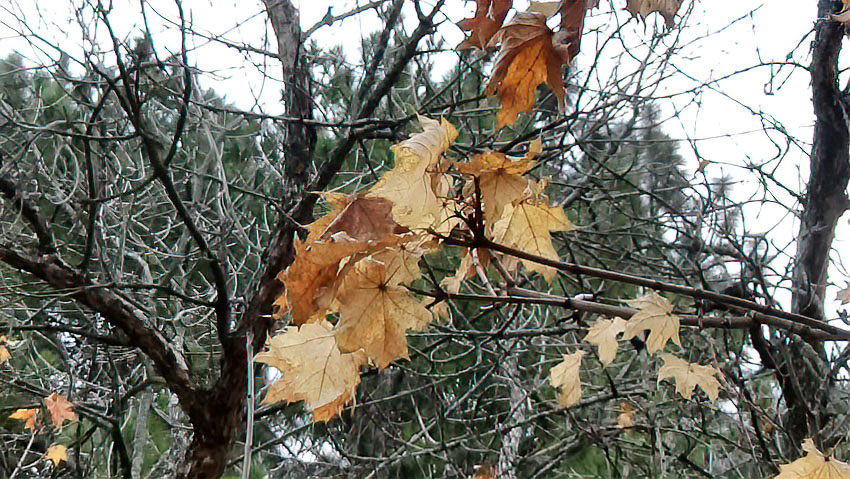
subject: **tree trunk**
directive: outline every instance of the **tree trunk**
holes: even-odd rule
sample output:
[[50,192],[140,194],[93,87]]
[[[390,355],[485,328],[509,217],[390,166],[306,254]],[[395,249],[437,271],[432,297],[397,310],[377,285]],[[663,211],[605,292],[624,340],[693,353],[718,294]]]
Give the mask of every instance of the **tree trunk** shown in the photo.
[[[815,118],[813,145],[810,160],[810,175],[802,214],[793,274],[793,312],[824,320],[824,298],[831,247],[837,221],[848,207],[846,191],[850,177],[850,133],[848,133],[847,98],[838,86],[838,58],[846,27],[828,18],[843,7],[840,0],[819,0],[810,70]],[[829,387],[829,370],[825,362],[826,356],[822,342],[803,343],[799,338],[791,341],[783,357],[788,363],[788,375],[780,379],[786,392],[797,388],[797,393],[786,394],[786,398],[797,397],[797,401],[790,401],[786,427],[798,444],[805,437],[819,437],[827,419],[825,406]],[[820,437],[823,442],[832,442],[826,437]]]
[[[253,352],[262,350],[271,326],[272,304],[282,291],[282,286],[275,276],[294,259],[293,238],[299,228],[298,223],[305,223],[310,220],[308,211],[294,221],[287,217],[281,218],[271,243],[264,254],[263,269],[259,276],[259,283],[242,316],[228,339],[230,344],[225,347],[221,375],[214,387],[207,391],[201,391],[195,401],[187,408],[193,427],[193,440],[179,474],[182,479],[214,479],[223,475],[234,440],[242,425],[242,417],[248,382],[247,338],[253,338]],[[277,37],[279,56],[283,65],[285,115],[294,119],[286,125],[284,177],[286,191],[281,201],[283,209],[290,210],[301,199],[310,179],[317,134],[313,125],[303,120],[313,120],[311,74],[304,55],[298,11],[289,0],[264,0],[271,24]]]

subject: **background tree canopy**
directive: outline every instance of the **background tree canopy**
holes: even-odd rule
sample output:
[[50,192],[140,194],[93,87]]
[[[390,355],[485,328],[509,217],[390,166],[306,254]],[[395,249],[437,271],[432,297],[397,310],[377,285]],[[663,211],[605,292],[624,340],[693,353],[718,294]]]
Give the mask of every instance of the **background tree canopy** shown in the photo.
[[[219,11],[181,0],[103,3],[85,0],[63,3],[58,14],[12,3],[0,9],[0,22],[15,44],[0,55],[0,477],[157,478],[365,477],[370,478],[771,477],[800,456],[848,458],[847,315],[837,305],[850,302],[847,288],[835,299],[825,292],[845,274],[833,246],[837,224],[849,205],[850,145],[839,57],[846,28],[840,0],[822,0],[788,14],[810,16],[813,28],[778,60],[770,58],[707,79],[690,76],[688,61],[718,57],[713,41],[745,19],[713,26],[700,17],[708,2],[691,0],[563,0],[533,7],[522,1],[392,0],[334,2],[314,26],[301,21],[298,2],[271,0]],[[363,247],[305,275],[311,287],[282,307],[282,271],[319,245],[340,241],[337,204],[373,197],[405,153],[434,139],[428,125],[459,135],[438,148],[425,176],[454,206],[446,229],[405,225],[394,203],[384,213],[399,235],[418,234],[441,246],[415,262],[418,273],[402,284],[381,281],[378,290],[397,287],[439,318],[407,332],[407,354],[355,362],[359,382],[351,397],[334,398],[328,420],[293,383],[293,371],[320,347],[311,345],[287,360],[253,362],[275,333],[297,334],[293,300],[316,307],[328,274],[339,279],[375,256]],[[706,138],[686,136],[707,92],[726,96],[762,127],[727,158],[704,155]],[[510,211],[529,199],[563,211],[575,228],[550,228],[557,260],[508,243],[488,215]],[[784,84],[810,82],[814,129],[788,126],[760,106],[761,97],[741,98],[723,90],[721,80],[757,74],[764,96],[784,94]],[[679,340],[655,345],[656,326],[608,339],[619,346],[609,359],[586,336],[607,324],[634,324],[642,316],[680,321]],[[487,172],[521,184],[519,198],[491,207],[482,172],[468,173],[486,155],[507,162]],[[322,318],[337,336],[346,318],[334,306],[347,287],[334,284]],[[563,360],[584,357],[558,390]],[[670,373],[670,353],[690,363],[687,373]],[[698,387],[678,383],[702,370],[693,365],[709,366]],[[294,401],[262,402],[271,392]],[[269,106],[268,91],[280,92],[278,105]],[[249,85],[263,90],[250,105]],[[549,265],[552,279],[534,271]]]

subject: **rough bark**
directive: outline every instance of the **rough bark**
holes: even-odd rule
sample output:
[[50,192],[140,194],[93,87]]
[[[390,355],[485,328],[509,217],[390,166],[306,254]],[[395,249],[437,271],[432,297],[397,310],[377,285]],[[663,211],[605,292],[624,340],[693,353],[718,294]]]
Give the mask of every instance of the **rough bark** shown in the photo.
[[[210,390],[202,392],[199,400],[187,405],[193,428],[193,440],[184,463],[179,471],[179,476],[188,479],[210,479],[220,477],[224,471],[233,442],[242,425],[242,414],[247,393],[248,356],[246,338],[253,338],[253,351],[261,351],[271,326],[272,304],[281,291],[282,286],[275,276],[294,259],[293,238],[299,228],[298,224],[309,220],[309,211],[301,218],[281,217],[271,243],[264,254],[263,269],[259,276],[259,283],[237,325],[229,335],[224,351],[221,377]],[[288,117],[309,120],[313,118],[310,70],[304,55],[298,11],[289,0],[264,0],[269,18],[277,38],[279,54],[283,67],[285,111]],[[317,134],[310,122],[290,121],[286,128],[284,173],[286,192],[280,203],[288,211],[301,197],[309,181]]]
[[[810,174],[800,224],[793,276],[793,312],[820,320],[824,319],[824,298],[830,254],[837,221],[848,207],[846,190],[850,176],[850,132],[848,132],[847,98],[838,85],[838,58],[846,27],[828,18],[843,7],[840,0],[819,0],[810,68],[815,124],[812,151],[810,157]],[[830,443],[830,438],[819,436],[827,420],[826,405],[829,387],[829,371],[822,342],[793,339],[780,349],[781,360],[787,363],[788,374],[779,374],[789,411],[785,426],[797,444],[805,437],[815,437]]]

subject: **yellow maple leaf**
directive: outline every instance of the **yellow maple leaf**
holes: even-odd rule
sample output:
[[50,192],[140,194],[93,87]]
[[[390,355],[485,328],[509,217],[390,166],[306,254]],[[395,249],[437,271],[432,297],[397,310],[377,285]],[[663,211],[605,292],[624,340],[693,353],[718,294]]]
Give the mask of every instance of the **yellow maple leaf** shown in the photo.
[[[523,158],[511,158],[501,153],[491,152],[475,155],[469,163],[462,163],[457,165],[458,172],[477,177],[483,201],[483,210],[485,223],[490,227],[500,219],[505,206],[521,199],[531,183],[523,175],[535,166],[533,159],[540,152],[541,144],[539,139],[531,142],[527,155]],[[470,180],[464,192],[467,197],[474,195],[474,181]]]
[[484,49],[490,40],[501,27],[509,10],[512,5],[512,0],[476,0],[476,12],[473,18],[461,21],[458,25],[462,30],[470,32],[470,35],[459,45],[459,49],[479,48]]
[[625,330],[626,322],[621,318],[615,318],[611,319],[600,319],[590,328],[584,339],[587,342],[598,346],[598,356],[604,367],[610,364],[616,356],[618,348],[617,335],[621,333]]
[[11,357],[11,355],[9,351],[5,346],[1,345],[0,346],[0,364],[2,364],[8,361]]
[[780,474],[774,479],[850,479],[850,465],[837,460],[832,457],[827,457],[817,449],[812,439],[808,438],[802,442],[802,448],[806,454],[804,457],[796,460],[789,464],[780,465]]
[[442,170],[439,166],[442,155],[454,141],[459,134],[453,125],[444,119],[440,122],[424,117],[419,117],[419,121],[424,131],[392,147],[395,160],[394,168],[383,175],[379,181],[370,189],[368,196],[387,199],[392,205],[392,216],[399,225],[415,230],[434,228],[442,229],[441,220],[447,216],[444,212],[447,205],[437,194],[441,184]]
[[431,322],[432,315],[421,302],[415,299],[404,286],[419,277],[418,254],[389,249],[359,261],[345,277],[338,293],[336,307],[341,317],[336,329],[337,338],[341,351],[353,351],[362,348],[379,368],[384,368],[397,359],[409,357],[405,332],[409,330],[421,330]]
[[48,448],[42,459],[51,461],[54,467],[58,466],[62,462],[67,462],[67,450],[66,446],[59,444],[51,444]]
[[582,394],[580,379],[580,369],[582,358],[585,354],[582,350],[575,353],[562,355],[562,362],[551,369],[549,380],[551,386],[559,389],[559,393],[557,397],[558,403],[564,407],[571,407],[579,402]]
[[663,349],[668,340],[672,340],[677,345],[681,346],[679,335],[680,321],[678,315],[672,314],[673,306],[665,297],[653,292],[637,299],[625,302],[639,311],[629,319],[623,333],[623,339],[627,340],[646,330],[651,331],[645,345],[650,353]]
[[654,12],[658,12],[664,17],[666,26],[671,29],[674,25],[675,15],[682,4],[684,0],[627,0],[627,4],[626,9],[634,15],[639,15],[644,20],[650,14]]
[[314,414],[314,421],[326,421],[338,413],[351,398],[360,380],[359,367],[368,361],[363,351],[344,353],[339,350],[331,324],[323,320],[317,322],[304,324],[300,327],[287,327],[283,333],[270,338],[266,351],[259,353],[254,360],[271,366],[281,371],[281,377],[274,382],[264,398],[263,403],[305,401],[307,406]]
[[72,403],[62,396],[55,392],[44,398],[43,402],[48,412],[50,421],[56,429],[61,429],[61,428],[65,421],[74,421],[78,418],[75,412],[74,413]]
[[[505,207],[500,220],[496,222],[493,228],[493,234],[495,241],[531,254],[555,260],[560,259],[553,245],[550,232],[559,231],[572,231],[575,227],[566,216],[561,207],[552,207],[548,205],[548,199],[541,193],[545,185],[543,182],[531,186],[533,192],[515,204],[510,204]],[[523,259],[523,264],[531,271],[541,273],[547,281],[551,282],[556,273],[556,269]]]
[[693,391],[698,385],[708,395],[711,400],[717,400],[720,385],[715,376],[720,373],[717,369],[711,366],[704,366],[687,362],[671,354],[663,353],[660,355],[665,362],[658,374],[658,382],[666,378],[670,378],[674,379],[677,392],[686,399],[690,399]]
[[35,432],[36,426],[36,421],[38,412],[38,408],[29,408],[27,409],[18,409],[11,414],[8,418],[19,420],[25,422],[24,429],[29,429]]
[[545,82],[556,96],[560,110],[565,109],[566,95],[562,78],[562,69],[570,61],[569,46],[553,44],[553,32],[546,25],[547,15],[536,12],[520,12],[494,36],[491,42],[501,42],[501,48],[487,90],[488,95],[499,95],[501,107],[497,117],[498,128],[515,122],[518,113],[531,110],[534,106],[537,86]]

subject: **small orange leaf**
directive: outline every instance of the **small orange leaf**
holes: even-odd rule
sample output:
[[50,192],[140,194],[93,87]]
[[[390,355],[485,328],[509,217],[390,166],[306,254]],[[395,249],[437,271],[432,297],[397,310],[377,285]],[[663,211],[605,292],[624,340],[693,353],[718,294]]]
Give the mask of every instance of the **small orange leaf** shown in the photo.
[[44,404],[49,414],[50,421],[56,429],[61,429],[61,428],[65,421],[75,421],[77,417],[76,413],[72,410],[73,405],[64,397],[54,392],[43,400]]
[[14,419],[22,421],[25,421],[24,429],[29,429],[35,432],[36,426],[36,421],[38,412],[38,408],[30,408],[28,409],[18,409],[12,413],[9,417],[10,419]]
[[0,345],[0,364],[2,364],[8,361],[11,357],[11,355],[8,349],[4,346]]

